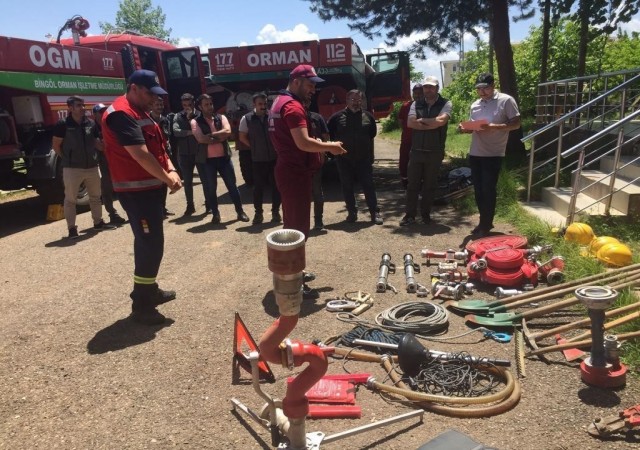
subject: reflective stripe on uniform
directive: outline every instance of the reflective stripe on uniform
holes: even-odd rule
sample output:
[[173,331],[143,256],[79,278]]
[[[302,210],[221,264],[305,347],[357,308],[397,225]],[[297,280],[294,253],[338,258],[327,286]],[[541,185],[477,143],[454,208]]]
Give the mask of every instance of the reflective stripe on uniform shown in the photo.
[[143,277],[135,275],[134,276],[134,283],[137,284],[149,285],[154,284],[156,280],[155,276],[154,278]]

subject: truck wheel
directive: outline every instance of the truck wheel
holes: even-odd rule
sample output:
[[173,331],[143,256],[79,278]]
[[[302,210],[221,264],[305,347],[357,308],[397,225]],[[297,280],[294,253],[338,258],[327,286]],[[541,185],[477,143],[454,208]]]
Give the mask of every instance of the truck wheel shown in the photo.
[[[55,179],[39,181],[35,187],[36,191],[46,204],[62,204],[64,201],[64,186],[60,177]],[[89,206],[89,195],[86,187],[83,182],[79,189],[76,200],[77,206]]]

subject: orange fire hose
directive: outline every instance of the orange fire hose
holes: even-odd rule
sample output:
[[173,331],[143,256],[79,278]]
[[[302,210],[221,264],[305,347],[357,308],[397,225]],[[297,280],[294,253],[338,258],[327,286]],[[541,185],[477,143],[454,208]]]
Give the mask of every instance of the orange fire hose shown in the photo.
[[[514,407],[519,401],[521,394],[520,384],[507,369],[492,367],[485,370],[501,377],[505,384],[504,390],[485,396],[463,398],[428,394],[414,391],[407,387],[393,368],[392,361],[398,361],[396,356],[390,357],[386,355],[381,356],[366,352],[337,347],[334,354],[360,361],[367,362],[377,362],[381,363],[396,386],[387,385],[374,380],[367,383],[370,388],[404,397],[411,401],[418,403],[420,407],[441,414],[460,417],[486,417],[503,413]],[[444,406],[445,405],[466,405],[491,404],[483,407],[466,407]]]

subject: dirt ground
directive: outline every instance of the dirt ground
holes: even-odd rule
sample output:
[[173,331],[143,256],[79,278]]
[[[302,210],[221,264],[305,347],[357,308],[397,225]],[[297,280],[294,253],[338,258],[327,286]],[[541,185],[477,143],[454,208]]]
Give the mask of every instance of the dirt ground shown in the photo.
[[[128,228],[94,234],[89,213],[78,216],[81,239],[69,243],[64,221],[45,223],[45,209],[31,198],[0,204],[0,271],[2,322],[0,329],[0,449],[251,449],[270,448],[270,435],[243,414],[232,411],[230,400],[233,396],[256,411],[264,402],[255,395],[246,372],[232,372],[234,312],[238,312],[256,340],[278,315],[272,292],[272,277],[267,267],[265,236],[278,227],[268,223],[260,226],[237,222],[228,195],[222,195],[222,225],[212,226],[202,214],[202,190],[196,185],[199,212],[191,218],[179,217],[185,206],[182,192],[169,197],[168,208],[177,213],[165,223],[165,254],[159,277],[160,286],[177,290],[178,299],[160,308],[170,320],[165,327],[145,328],[129,321],[132,262],[132,234]],[[373,293],[375,305],[360,317],[371,322],[377,313],[395,304],[416,300],[415,294],[406,294],[401,264],[404,253],[412,253],[418,263],[421,248],[441,250],[462,247],[470,238],[467,232],[477,224],[477,216],[460,217],[451,206],[437,207],[432,225],[398,226],[405,202],[397,177],[397,144],[378,140],[375,176],[385,225],[370,225],[362,197],[359,223],[345,224],[346,213],[336,181],[326,184],[325,232],[314,233],[306,245],[307,267],[318,275],[312,285],[320,296],[304,301],[300,322],[290,337],[308,341],[346,332],[353,327],[323,309],[325,300],[358,289]],[[615,391],[589,387],[580,381],[578,363],[566,363],[560,354],[552,354],[548,363],[533,359],[526,362],[527,377],[519,380],[522,390],[521,402],[505,414],[479,419],[448,417],[425,411],[423,423],[414,418],[321,447],[359,449],[415,449],[448,429],[459,430],[484,445],[504,450],[553,449],[637,449],[637,436],[600,442],[585,431],[594,418],[610,415],[638,403],[640,386],[637,374],[629,374],[626,388]],[[413,410],[409,404],[389,400],[360,386],[356,403],[362,407],[362,419],[307,421],[307,430],[330,435]],[[514,360],[514,343],[500,344],[475,333],[447,343],[422,341],[429,348]],[[381,253],[389,252],[400,270],[388,279],[401,293],[375,294],[375,285]],[[378,364],[331,360],[328,373],[367,372],[384,381],[386,375]],[[266,392],[282,398],[287,377],[300,372],[270,365],[278,381],[262,385]],[[449,337],[469,330],[462,317],[450,314]],[[253,216],[250,190],[240,187],[248,215]],[[575,310],[553,316],[558,323],[575,319]],[[429,271],[424,265],[417,281],[427,284]],[[511,233],[510,225],[497,223],[496,232]],[[485,292],[471,297],[490,298]]]

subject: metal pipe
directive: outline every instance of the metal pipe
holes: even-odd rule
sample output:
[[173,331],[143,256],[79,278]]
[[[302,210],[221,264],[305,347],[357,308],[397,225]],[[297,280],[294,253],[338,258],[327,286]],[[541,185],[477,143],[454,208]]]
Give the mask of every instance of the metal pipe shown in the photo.
[[609,184],[608,189],[608,194],[605,206],[605,215],[609,216],[613,197],[617,173],[618,169],[618,165],[620,160],[621,151],[624,139],[624,127],[619,129],[618,134],[616,149],[614,153],[614,159],[613,170],[610,176]]
[[578,160],[578,164],[575,173],[575,178],[570,199],[565,225],[567,226],[573,223],[573,219],[575,214],[575,207],[578,195],[580,191],[581,174],[584,163],[585,155],[585,147],[583,144],[580,149],[580,152]]
[[415,279],[414,272],[419,272],[420,270],[419,265],[415,264],[413,260],[413,256],[408,253],[403,256],[404,262],[404,268],[406,283],[406,288],[408,293],[415,293],[417,290],[417,283]]
[[384,253],[382,256],[379,268],[379,271],[376,288],[376,292],[381,293],[385,293],[388,285],[388,276],[389,272],[395,273],[395,265],[391,261],[391,257],[389,253]]
[[533,168],[535,160],[535,138],[531,144],[531,148],[529,158],[529,163],[527,181],[527,202],[531,202],[531,194],[533,179]]
[[559,132],[557,148],[556,157],[556,167],[554,183],[554,188],[558,188],[559,184],[561,164],[561,157],[563,141],[564,129],[564,122],[561,122],[559,126]]
[[424,411],[425,410],[419,409],[386,419],[381,420],[349,430],[324,437],[321,443],[330,443],[348,437],[363,433],[373,429],[392,424],[415,417],[420,417],[421,423],[423,419]]

